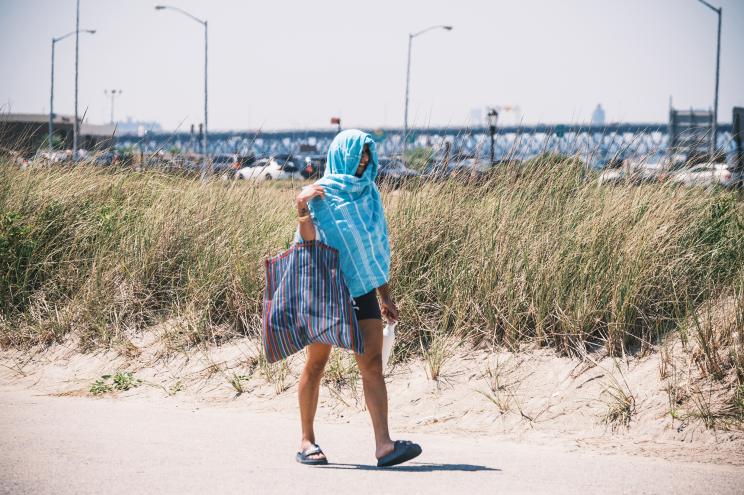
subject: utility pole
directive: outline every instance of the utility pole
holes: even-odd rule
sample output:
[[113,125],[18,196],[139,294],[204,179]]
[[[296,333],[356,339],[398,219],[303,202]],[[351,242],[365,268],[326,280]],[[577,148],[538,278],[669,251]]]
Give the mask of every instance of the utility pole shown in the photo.
[[492,108],[488,111],[487,116],[489,125],[490,143],[490,165],[493,166],[495,162],[495,136],[499,114],[497,108]]
[[714,103],[712,128],[711,132],[710,155],[711,160],[713,160],[716,153],[717,143],[718,111],[719,87],[720,63],[720,48],[721,34],[722,12],[722,7],[717,8],[704,0],[698,0],[712,10],[717,13],[718,17],[717,42],[716,65]]
[[212,171],[207,169],[210,162],[209,158],[208,139],[208,25],[207,21],[196,17],[180,8],[166,5],[156,5],[155,10],[174,10],[188,17],[204,26],[204,117],[203,130],[202,149],[204,160],[201,176],[203,180],[207,173]]
[[74,92],[74,112],[73,135],[73,140],[72,159],[74,163],[77,158],[78,137],[79,133],[78,110],[78,77],[79,55],[79,6],[80,0],[76,0],[76,18],[75,41],[75,69]]
[[409,33],[408,44],[406,78],[404,113],[403,149],[402,161],[405,163],[406,159],[408,132],[408,114],[409,92],[411,57],[412,42],[415,37],[434,29],[443,29],[449,31],[454,28],[450,25],[434,25],[415,33]]
[[110,97],[111,101],[110,108],[110,123],[113,124],[114,122],[114,114],[115,98],[121,95],[123,91],[119,89],[114,89],[110,90],[103,90],[106,96]]
[[[54,108],[54,91],[55,57],[55,47],[56,43],[76,33],[73,31],[59,37],[52,38],[51,55],[51,74],[50,97],[50,106],[48,124],[48,147],[51,160],[51,154],[53,150],[53,130]],[[95,30],[86,29],[81,32],[91,34],[95,34]]]

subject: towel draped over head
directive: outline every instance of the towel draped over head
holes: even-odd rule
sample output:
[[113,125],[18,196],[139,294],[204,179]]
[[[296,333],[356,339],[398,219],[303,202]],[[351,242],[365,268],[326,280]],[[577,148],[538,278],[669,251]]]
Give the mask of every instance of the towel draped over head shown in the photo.
[[[361,296],[386,283],[389,278],[390,252],[387,229],[380,193],[375,183],[379,165],[374,141],[370,135],[358,130],[346,130],[336,135],[329,148],[324,176],[315,183],[324,188],[325,198],[314,198],[309,203],[309,209],[315,223],[322,232],[322,240],[339,251],[340,267],[352,297]],[[362,177],[355,177],[365,143],[369,148],[370,159]]]

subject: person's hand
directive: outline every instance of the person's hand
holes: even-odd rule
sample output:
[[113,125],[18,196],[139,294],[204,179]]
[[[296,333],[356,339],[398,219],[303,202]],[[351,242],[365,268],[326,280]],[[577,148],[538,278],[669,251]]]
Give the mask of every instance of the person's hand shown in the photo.
[[325,192],[322,186],[316,184],[312,184],[302,188],[295,200],[298,211],[306,210],[308,201],[316,197],[320,197],[321,199],[325,197]]
[[381,312],[387,321],[399,321],[399,312],[397,306],[391,298],[383,298],[380,303],[381,308]]

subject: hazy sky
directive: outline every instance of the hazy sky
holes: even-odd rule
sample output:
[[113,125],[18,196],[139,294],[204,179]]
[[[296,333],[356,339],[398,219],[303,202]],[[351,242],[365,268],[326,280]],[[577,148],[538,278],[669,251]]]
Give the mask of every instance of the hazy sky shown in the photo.
[[[372,2],[345,0],[288,1],[166,0],[209,22],[209,129],[324,128],[338,114],[346,127],[402,126],[408,33],[436,24],[453,24],[453,31],[436,30],[415,38],[413,46],[409,122],[417,126],[468,124],[475,110],[490,105],[519,105],[524,123],[587,122],[597,102],[603,103],[609,121],[666,122],[670,95],[676,107],[711,107],[714,87],[716,14],[695,0],[457,0],[379,0]],[[108,122],[109,104],[104,88],[123,89],[116,103],[116,117],[158,121],[168,129],[200,122],[203,114],[203,26],[173,11],[154,11],[157,0],[81,0],[81,28],[98,29],[95,35],[80,35],[79,112],[87,108],[88,122]],[[4,112],[48,112],[51,38],[75,30],[75,0],[0,0],[0,106]],[[723,7],[720,101],[720,122],[730,122],[732,105],[744,106],[744,0],[710,0]],[[73,114],[74,36],[56,44],[55,111]],[[515,118],[504,114],[504,123]]]

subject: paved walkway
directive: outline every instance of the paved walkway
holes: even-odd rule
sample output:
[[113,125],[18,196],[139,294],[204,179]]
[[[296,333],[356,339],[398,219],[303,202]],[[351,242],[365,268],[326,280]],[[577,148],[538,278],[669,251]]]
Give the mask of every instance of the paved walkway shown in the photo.
[[0,392],[0,494],[132,494],[136,493],[183,494],[277,493],[414,494],[504,493],[555,494],[567,493],[638,494],[644,493],[721,494],[743,493],[744,469],[739,467],[677,462],[638,457],[566,451],[562,449],[506,442],[496,438],[464,438],[433,434],[411,435],[425,450],[416,460],[394,468],[379,469],[374,466],[373,446],[370,428],[363,425],[317,425],[318,440],[332,463],[324,468],[298,465],[293,458],[298,442],[297,418],[276,414],[255,414],[230,406],[197,407],[171,400],[154,401],[41,396],[32,391],[2,388]]

